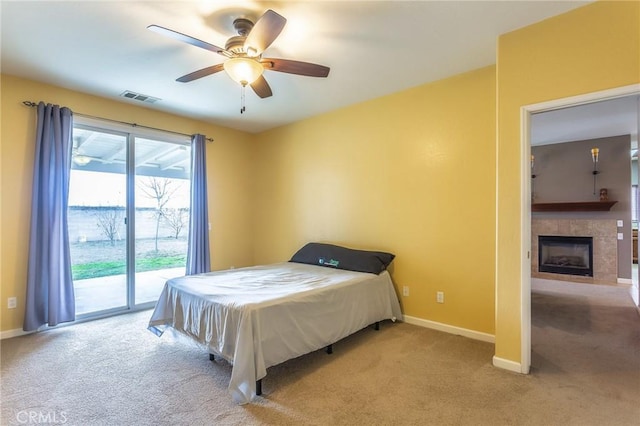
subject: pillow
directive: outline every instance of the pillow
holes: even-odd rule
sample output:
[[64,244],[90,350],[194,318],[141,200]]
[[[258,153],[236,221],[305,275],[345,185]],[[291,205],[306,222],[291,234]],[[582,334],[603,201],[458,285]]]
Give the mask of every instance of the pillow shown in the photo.
[[308,243],[294,254],[290,261],[291,262],[316,265],[360,272],[379,274],[385,270],[395,257],[395,255],[390,253],[350,249],[345,247],[322,243]]

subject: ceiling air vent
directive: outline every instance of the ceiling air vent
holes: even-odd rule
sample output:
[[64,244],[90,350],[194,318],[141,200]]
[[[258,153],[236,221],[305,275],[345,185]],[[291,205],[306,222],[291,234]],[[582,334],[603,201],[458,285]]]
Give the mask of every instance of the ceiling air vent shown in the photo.
[[154,103],[160,100],[160,98],[158,98],[138,93],[130,91],[124,91],[124,92],[119,95],[121,96],[130,99],[136,100],[141,102],[150,103]]

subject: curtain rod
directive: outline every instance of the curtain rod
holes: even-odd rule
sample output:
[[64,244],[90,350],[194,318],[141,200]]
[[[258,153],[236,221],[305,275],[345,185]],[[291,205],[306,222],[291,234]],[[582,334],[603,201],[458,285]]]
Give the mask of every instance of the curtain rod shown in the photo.
[[[127,125],[135,128],[136,127],[154,130],[157,130],[165,132],[183,136],[191,137],[193,135],[190,135],[178,132],[162,129],[128,122],[110,119],[88,115],[74,112],[74,114],[78,115],[82,117],[91,118],[110,122],[120,124]],[[31,101],[24,101],[22,103],[26,106],[31,107],[35,107],[39,104]],[[212,142],[215,140],[212,138],[205,138],[208,142]]]

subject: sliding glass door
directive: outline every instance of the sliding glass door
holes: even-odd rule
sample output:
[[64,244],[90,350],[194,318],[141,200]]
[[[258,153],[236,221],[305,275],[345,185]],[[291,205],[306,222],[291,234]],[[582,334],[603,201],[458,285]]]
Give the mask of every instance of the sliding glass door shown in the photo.
[[74,128],[73,164],[70,177],[69,226],[72,268],[76,298],[76,312],[78,316],[104,314],[113,311],[134,309],[150,306],[157,300],[166,280],[185,273],[189,216],[190,169],[190,146],[187,141],[177,142],[156,137],[149,137],[86,125],[78,124]]
[[76,314],[80,315],[127,308],[128,304],[127,297],[127,228],[126,224],[127,186],[125,157],[127,140],[127,135],[76,127],[73,134],[73,151],[70,178],[68,219],[72,269],[75,290]]
[[135,227],[136,231],[135,246],[135,303],[139,304],[156,301],[167,279],[185,274],[189,218],[190,164],[190,147],[149,139],[135,138]]

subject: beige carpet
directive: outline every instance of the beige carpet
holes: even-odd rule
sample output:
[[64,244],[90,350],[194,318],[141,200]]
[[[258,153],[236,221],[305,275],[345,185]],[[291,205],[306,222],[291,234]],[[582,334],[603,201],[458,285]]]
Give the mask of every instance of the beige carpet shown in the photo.
[[243,406],[233,404],[226,390],[231,368],[226,362],[209,362],[207,353],[193,345],[166,337],[158,338],[145,329],[151,311],[104,319],[3,341],[1,349],[2,425],[50,423],[73,425],[541,425],[633,425],[640,420],[640,319],[625,289],[593,287],[587,297],[570,286],[533,284],[533,374],[524,376],[492,367],[493,345],[403,323],[383,322],[379,331],[368,328],[334,345],[333,355],[319,351],[270,368],[263,384],[264,395],[254,403]]

